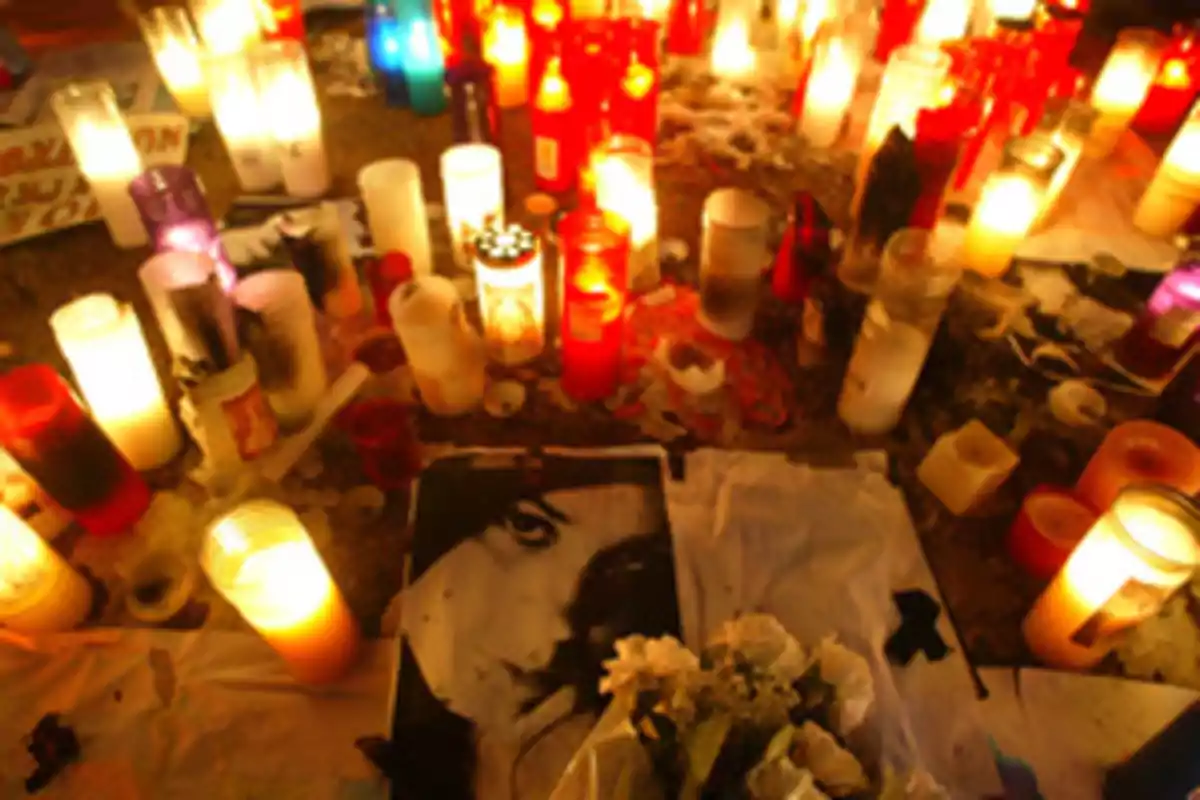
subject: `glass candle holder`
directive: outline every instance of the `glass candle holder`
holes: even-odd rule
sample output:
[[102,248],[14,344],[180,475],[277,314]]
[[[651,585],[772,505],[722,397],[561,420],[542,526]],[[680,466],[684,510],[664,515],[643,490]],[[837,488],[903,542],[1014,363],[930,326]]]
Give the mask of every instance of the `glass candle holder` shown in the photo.
[[259,94],[250,71],[249,59],[244,52],[222,57],[213,57],[208,60],[208,81],[214,119],[242,189],[247,192],[267,192],[283,182],[279,152],[268,122],[266,110],[259,102]]
[[925,230],[905,229],[895,234],[884,249],[880,274],[853,349],[838,404],[838,415],[851,431],[861,435],[885,434],[897,425],[917,382],[948,300],[961,274],[956,263],[934,260],[930,254],[931,233]]
[[864,55],[855,42],[841,32],[818,39],[814,47],[805,86],[803,106],[799,123],[799,132],[815,147],[824,148],[832,147],[840,137],[843,123],[852,102]]
[[211,109],[203,62],[206,57],[185,9],[177,6],[159,6],[139,15],[139,24],[160,76],[181,112],[192,119],[204,119],[211,115]]
[[503,365],[520,365],[539,355],[544,347],[545,309],[545,295],[542,254],[537,238],[530,232],[515,224],[487,228],[476,237],[474,247],[475,269],[485,345],[492,359]]
[[627,136],[614,136],[592,155],[592,168],[595,180],[596,204],[599,209],[623,219],[630,232],[629,276],[630,290],[644,292],[655,288],[661,280],[658,250],[658,208],[655,191],[653,150],[649,142]]
[[575,128],[572,93],[562,71],[561,57],[553,54],[548,61],[535,94],[531,117],[534,142],[534,171],[538,189],[556,193],[568,191],[575,182],[578,170],[578,132]]
[[331,180],[321,125],[321,115],[303,44],[292,40],[258,44],[250,54],[250,63],[259,99],[273,138],[277,144],[284,187],[290,196],[305,198],[319,198],[329,190]]
[[470,251],[473,238],[490,225],[502,224],[504,220],[504,197],[502,155],[496,147],[483,144],[454,145],[444,151],[440,160],[446,217],[457,264],[463,269],[473,269],[473,259]]
[[134,204],[128,193],[128,184],[143,170],[142,161],[119,108],[111,85],[106,82],[70,83],[52,95],[51,106],[66,136],[78,166],[87,181],[114,242],[118,247],[131,248],[146,244],[147,236]]
[[388,159],[374,162],[360,170],[358,180],[376,253],[399,252],[409,256],[414,274],[419,276],[432,273],[433,265],[427,217],[419,167],[415,162],[403,159]]
[[1145,100],[1160,64],[1165,46],[1165,37],[1155,30],[1143,28],[1128,28],[1118,33],[1118,38],[1092,88],[1091,102],[1098,114],[1088,145],[1088,155],[1098,159],[1106,158],[1113,150]]
[[499,4],[494,9],[484,34],[483,45],[483,57],[494,67],[498,103],[501,108],[514,108],[525,104],[528,98],[530,49],[524,13],[518,8]]
[[259,0],[263,3],[262,32],[268,40],[294,40],[302,42],[307,38],[303,14],[302,0]]
[[964,244],[963,261],[966,267],[986,277],[993,278],[1001,275],[1007,270],[1016,249],[1026,236],[1041,213],[1046,193],[1063,158],[1062,151],[1047,137],[1036,135],[1010,140],[999,169],[990,176],[983,187],[967,228]]
[[220,287],[216,263],[206,254],[182,252],[158,254],[145,262],[139,270],[138,276],[175,363],[175,369],[185,374],[203,365],[208,369],[223,370],[232,366],[240,357],[232,303],[227,293]]
[[1157,613],[1173,592],[1190,579],[1200,559],[1200,515],[1192,501],[1166,488],[1141,486],[1126,489],[1094,525],[1026,617],[1021,628],[1028,647],[1042,662],[1059,668],[1084,669],[1092,667],[1107,655],[1125,632]]
[[761,278],[769,253],[767,242],[770,222],[769,206],[753,194],[740,189],[722,189],[709,194],[704,206],[700,261],[700,307],[698,318],[700,324],[716,335],[735,341],[744,339],[752,329],[757,306]]
[[1045,195],[1038,223],[1042,224],[1052,218],[1071,179],[1081,159],[1097,115],[1095,110],[1086,103],[1074,99],[1065,101],[1059,113],[1047,113],[1043,118],[1043,124],[1039,126],[1038,132],[1047,136],[1063,153],[1063,160],[1055,171]]
[[400,13],[403,47],[401,60],[409,104],[416,113],[428,116],[443,113],[447,107],[444,80],[445,76],[442,46],[427,0],[409,0],[403,5],[408,9]]
[[495,91],[495,69],[482,60],[471,58],[450,66],[446,71],[446,83],[449,89],[450,106],[455,142],[460,144],[478,142],[499,146],[501,138],[500,114]]
[[147,485],[92,418],[83,410],[64,381],[48,365],[21,366],[0,377],[0,444],[29,476],[61,507],[72,514],[84,529],[96,536],[109,536],[124,532],[139,520],[149,505],[150,493]]
[[628,279],[629,231],[620,219],[593,210],[577,210],[564,215],[558,227],[561,268],[561,293],[562,387],[568,395],[583,403],[603,399],[616,391],[620,373]]
[[1102,512],[1115,502],[1120,492],[1132,485],[1155,483],[1173,488],[1185,494],[1192,494],[1200,490],[1200,449],[1183,434],[1165,425],[1147,420],[1134,420],[1119,425],[1108,434],[1089,462],[1075,487],[1075,495],[1097,511]]
[[260,40],[261,32],[256,0],[189,0],[188,4],[200,35],[210,55],[220,57],[242,52]]
[[368,61],[377,83],[381,85],[386,102],[390,107],[405,107],[409,106],[408,91],[403,68],[404,30],[390,0],[371,0],[365,4],[364,32]]
[[182,447],[182,439],[166,399],[136,314],[130,305],[119,304],[110,294],[89,294],[60,307],[50,317],[51,328],[95,421],[127,460],[138,470],[154,469],[172,460]]
[[1170,380],[1185,365],[1194,345],[1200,338],[1200,255],[1193,251],[1185,253],[1181,262],[1159,283],[1132,328],[1115,345],[1113,355],[1125,371],[1141,378],[1156,381]]
[[977,119],[972,101],[963,104],[952,102],[943,107],[920,109],[916,116],[913,152],[920,183],[920,192],[909,215],[908,227],[934,230],[941,216],[945,195],[959,161],[964,137]]
[[667,52],[676,55],[695,56],[702,54],[708,27],[708,15],[706,3],[701,0],[679,0],[672,3],[667,23],[666,46]]
[[897,50],[912,40],[926,4],[925,0],[884,0],[880,13],[880,28],[875,47],[875,59],[886,64]]
[[460,297],[453,283],[439,276],[422,276],[395,289],[389,304],[390,313],[395,331],[403,346],[423,403],[432,413],[442,416],[455,416],[472,411],[482,405],[485,387],[486,354],[480,338],[467,322]]
[[301,521],[290,508],[268,500],[253,500],[243,503],[217,519],[209,528],[202,547],[201,564],[212,585],[286,662],[295,679],[307,683],[327,683],[344,675],[357,659],[361,637],[358,626]]
[[1133,219],[1135,227],[1151,236],[1172,237],[1179,233],[1200,203],[1200,105],[1198,105],[1180,129],[1168,147],[1150,183],[1141,198]]
[[758,64],[758,57],[751,44],[750,34],[758,13],[757,5],[749,0],[727,0],[719,4],[710,54],[710,67],[713,75],[719,79],[736,83],[747,82],[753,78]]
[[228,291],[237,283],[237,272],[225,251],[218,231],[196,175],[191,169],[182,166],[168,165],[160,167],[152,167],[131,182],[129,189],[156,252],[185,252],[202,253],[213,259],[221,285]]
[[21,633],[43,633],[67,631],[79,625],[90,613],[93,603],[93,595],[91,585],[67,564],[28,524],[7,507],[0,505],[0,622],[8,629]]
[[1164,134],[1170,132],[1187,115],[1200,89],[1200,24],[1193,22],[1175,24],[1155,79],[1143,104],[1133,124],[1139,130],[1148,134]]

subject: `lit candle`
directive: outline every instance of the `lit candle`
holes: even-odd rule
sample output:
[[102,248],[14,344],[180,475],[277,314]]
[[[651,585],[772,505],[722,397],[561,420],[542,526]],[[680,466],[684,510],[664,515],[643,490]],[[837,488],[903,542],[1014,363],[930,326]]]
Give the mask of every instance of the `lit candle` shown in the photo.
[[258,91],[254,84],[246,54],[239,53],[230,56],[211,58],[208,63],[209,88],[215,122],[223,140],[241,187],[245,192],[266,192],[283,181],[278,149],[269,127],[265,108],[260,104]]
[[81,407],[66,383],[48,366],[37,364],[16,368],[0,376],[0,444],[57,505],[70,513],[89,533],[99,536],[115,535],[132,527],[149,506],[150,492],[145,482],[95,422]]
[[1075,548],[1097,521],[1097,513],[1078,500],[1067,490],[1042,484],[1025,497],[1021,510],[1008,535],[1007,548],[1011,557],[1030,574],[1042,580],[1049,580],[1061,569]]
[[841,36],[831,36],[818,42],[812,58],[798,131],[815,147],[823,148],[833,147],[840,135],[843,121],[853,99],[861,62],[860,54],[852,52]]
[[94,418],[101,428],[136,469],[148,470],[168,463],[181,449],[182,440],[166,400],[137,316],[130,305],[120,305],[110,294],[90,294],[60,307],[50,316],[50,326]]
[[996,25],[1025,26],[1031,24],[1038,4],[1037,0],[991,0],[986,4],[990,15],[990,28]]
[[381,83],[387,105],[394,107],[408,107],[408,91],[403,71],[404,31],[390,0],[369,0],[365,6],[364,35],[369,65],[376,78],[377,83]]
[[750,28],[756,9],[754,5],[743,0],[727,0],[720,4],[710,58],[712,74],[720,79],[742,83],[749,81],[753,76],[757,66],[757,56],[750,43]]
[[287,39],[301,41],[305,41],[305,28],[302,5],[302,0],[258,0],[264,3],[263,16],[263,32],[268,40],[278,40]]
[[395,331],[403,346],[423,403],[432,413],[443,416],[457,416],[474,410],[483,403],[486,377],[486,357],[483,344],[478,335],[466,320],[461,298],[453,283],[446,278],[431,275],[417,278],[398,287],[389,301],[389,310]]
[[363,199],[376,254],[398,251],[411,259],[413,273],[419,276],[431,273],[433,267],[427,217],[419,167],[415,162],[402,159],[387,159],[370,163],[359,172],[358,185]]
[[594,172],[597,207],[624,220],[630,231],[629,286],[632,291],[642,292],[654,289],[661,280],[658,252],[658,210],[655,191],[653,150],[648,142],[628,136],[618,136],[610,139],[593,155],[592,168]]
[[1170,490],[1153,487],[1135,487],[1125,490],[1094,525],[1026,617],[1022,627],[1028,648],[1043,662],[1061,668],[1086,669],[1095,665],[1115,647],[1120,635],[1157,613],[1173,592],[1190,579],[1200,558],[1200,516],[1192,502]]
[[140,27],[163,81],[182,113],[193,118],[207,118],[211,112],[207,85],[203,65],[204,54],[185,10],[177,6],[159,6],[139,16]]
[[973,3],[968,0],[929,0],[922,13],[916,30],[915,41],[920,44],[939,44],[943,42],[961,39],[965,35],[973,8]]
[[1039,223],[1043,223],[1052,217],[1081,159],[1097,115],[1091,106],[1081,101],[1069,100],[1058,118],[1050,128],[1042,127],[1040,131],[1048,135],[1052,142],[1063,152],[1063,160],[1055,171],[1043,200]]
[[329,190],[331,180],[321,128],[321,115],[303,44],[292,40],[260,44],[250,53],[250,62],[261,105],[274,140],[278,146],[284,186],[290,196],[315,199]]
[[618,62],[615,83],[610,93],[609,120],[612,133],[628,135],[650,142],[657,140],[660,60],[659,52],[660,24],[654,21],[642,19],[624,19],[617,21],[616,41],[618,53],[628,52]]
[[1161,60],[1164,43],[1163,35],[1151,29],[1132,28],[1121,31],[1092,89],[1091,102],[1099,114],[1088,145],[1088,154],[1099,159],[1107,157],[1113,150],[1146,98]]
[[1153,483],[1168,486],[1189,495],[1200,491],[1200,449],[1181,433],[1167,426],[1147,420],[1135,420],[1118,425],[1107,436],[1088,464],[1075,487],[1075,494],[1097,511],[1103,511],[1111,505],[1121,491],[1132,485]]
[[918,467],[917,478],[954,515],[961,516],[994,493],[1012,473],[1020,459],[1007,443],[977,419],[973,419],[964,426],[939,437]]
[[133,201],[127,191],[130,181],[143,171],[142,161],[119,109],[112,87],[107,82],[71,83],[53,94],[51,105],[66,136],[80,170],[87,180],[115,244],[123,248],[137,247],[146,244],[147,236]]
[[571,19],[576,20],[597,19],[605,17],[607,12],[607,0],[569,0],[570,15]]
[[404,40],[406,44],[401,53],[401,61],[410,104],[415,113],[429,116],[442,113],[446,108],[444,63],[442,49],[427,2],[413,1],[407,4],[414,6],[401,19]]
[[753,194],[740,189],[721,189],[711,193],[705,201],[700,258],[700,290],[701,300],[698,320],[708,330],[721,337],[735,341],[744,339],[751,331],[757,306],[760,280],[769,254],[767,240],[769,234],[770,212],[768,206]]
[[1151,236],[1170,237],[1178,234],[1200,203],[1200,105],[1198,105],[1168,147],[1149,185],[1142,196],[1134,216],[1134,226]]
[[694,56],[702,53],[707,27],[706,3],[702,0],[676,0],[672,3],[667,23],[667,37],[666,49],[669,54]]
[[220,289],[217,264],[206,254],[191,252],[169,252],[156,255],[145,262],[139,270],[138,276],[169,350],[176,360],[175,369],[187,372],[187,365],[204,364],[219,371],[230,366],[239,358],[239,352],[232,304],[226,292]]
[[324,683],[338,679],[352,666],[358,654],[361,636],[356,622],[303,525],[292,509],[268,500],[253,500],[243,503],[221,517],[208,529],[200,561],[213,586],[286,662],[295,679],[308,683]]
[[875,58],[881,62],[888,63],[896,51],[909,43],[920,18],[926,0],[883,0],[880,16],[879,33],[876,41]]
[[501,108],[511,108],[523,105],[527,100],[529,84],[528,72],[530,53],[524,15],[518,8],[499,4],[494,10],[484,35],[483,48],[484,58],[495,68],[498,103]]
[[455,145],[443,153],[440,160],[446,216],[457,263],[462,269],[473,269],[470,246],[475,236],[489,225],[504,223],[504,191],[501,153],[495,146],[482,144]]
[[573,129],[572,98],[569,86],[562,73],[560,56],[554,55],[549,59],[535,96],[532,114],[532,127],[534,142],[534,170],[538,188],[550,192],[565,192],[573,185],[578,171],[576,149],[572,144],[579,132]]
[[579,210],[567,214],[559,223],[562,292],[561,334],[562,338],[562,388],[569,396],[584,402],[603,399],[615,392],[619,381],[624,330],[629,245],[628,232],[622,221],[596,211]]
[[513,223],[505,227],[488,227],[476,237],[474,246],[475,268],[484,340],[490,355],[498,363],[511,366],[525,363],[540,354],[544,346],[545,300],[542,252],[534,234]]
[[898,126],[909,134],[913,132],[916,115],[919,109],[937,105],[951,64],[950,56],[936,47],[923,45],[906,45],[894,51],[887,63],[874,104],[861,150],[858,170],[860,193],[871,160],[893,127]]
[[92,589],[88,582],[76,572],[25,522],[9,509],[0,504],[0,624],[19,633],[61,632],[74,628],[89,615],[93,602]]
[[1200,26],[1194,22],[1176,25],[1153,84],[1133,124],[1139,130],[1148,134],[1163,134],[1171,131],[1187,113],[1200,88]]
[[1200,260],[1194,252],[1185,251],[1176,267],[1159,282],[1133,326],[1114,346],[1112,354],[1126,372],[1148,382],[1168,383],[1186,363],[1200,333]]
[[189,0],[192,16],[196,21],[201,38],[210,54],[217,57],[231,55],[244,50],[260,40],[260,25],[258,15],[257,0]]
[[1010,140],[1004,161],[985,183],[968,225],[964,242],[963,260],[966,267],[986,277],[998,277],[1006,271],[1016,249],[1027,235],[1041,212],[1049,184],[1063,157],[1061,149],[1044,137],[1027,137]]

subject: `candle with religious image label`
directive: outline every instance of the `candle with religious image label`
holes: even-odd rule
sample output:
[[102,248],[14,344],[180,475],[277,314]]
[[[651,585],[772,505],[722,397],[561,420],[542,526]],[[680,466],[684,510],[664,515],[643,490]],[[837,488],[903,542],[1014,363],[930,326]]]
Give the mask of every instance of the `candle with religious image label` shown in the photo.
[[500,149],[488,144],[464,144],[452,146],[442,153],[440,162],[446,217],[450,232],[456,263],[461,269],[470,270],[474,267],[470,251],[473,237],[490,225],[504,222],[504,195],[503,162]]
[[545,338],[545,296],[542,253],[537,237],[515,224],[485,228],[475,239],[474,251],[475,269],[484,339],[490,357],[498,363],[511,366],[525,363],[541,353]]

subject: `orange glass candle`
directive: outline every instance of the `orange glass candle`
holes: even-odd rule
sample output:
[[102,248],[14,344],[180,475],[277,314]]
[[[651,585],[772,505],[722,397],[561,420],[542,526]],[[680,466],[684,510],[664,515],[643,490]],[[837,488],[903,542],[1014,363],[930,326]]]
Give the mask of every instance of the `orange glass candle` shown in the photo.
[[1085,469],[1075,488],[1075,495],[1099,512],[1105,511],[1123,489],[1131,485],[1151,483],[1164,485],[1190,495],[1200,491],[1200,449],[1186,436],[1170,427],[1147,420],[1135,420],[1118,425],[1106,437]]
[[578,171],[578,132],[574,126],[572,93],[562,73],[561,58],[555,54],[548,62],[535,96],[532,115],[535,177],[538,188],[550,192],[565,192],[574,184]]
[[494,8],[484,36],[483,45],[484,59],[495,68],[495,84],[498,103],[501,108],[513,108],[526,104],[529,92],[529,70],[530,50],[524,15],[519,9],[509,6],[499,5]]

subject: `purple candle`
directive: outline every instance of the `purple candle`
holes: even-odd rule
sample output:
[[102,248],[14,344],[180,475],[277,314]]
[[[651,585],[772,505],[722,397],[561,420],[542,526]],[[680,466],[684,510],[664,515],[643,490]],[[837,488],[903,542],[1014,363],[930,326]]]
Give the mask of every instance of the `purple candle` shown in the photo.
[[1186,254],[1179,265],[1160,282],[1134,326],[1116,345],[1115,354],[1122,366],[1137,375],[1150,379],[1158,379],[1170,375],[1181,365],[1189,350],[1200,336],[1200,252],[1193,251]]

